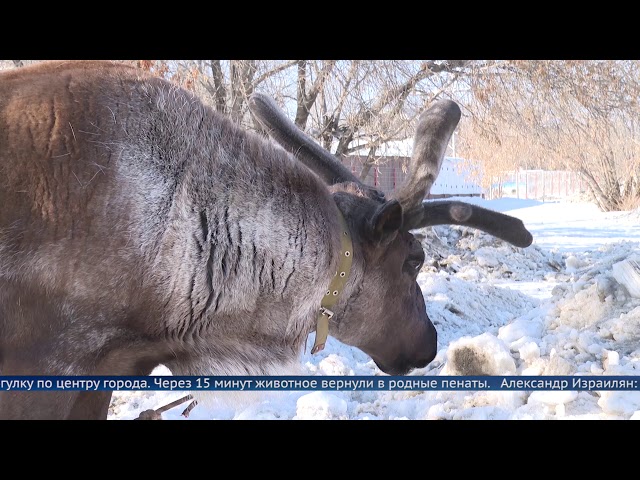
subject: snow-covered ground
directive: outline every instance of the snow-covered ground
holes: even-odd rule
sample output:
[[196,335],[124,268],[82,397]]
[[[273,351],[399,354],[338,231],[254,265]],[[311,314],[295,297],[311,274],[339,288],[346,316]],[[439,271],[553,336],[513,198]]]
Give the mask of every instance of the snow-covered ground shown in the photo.
[[[570,202],[542,203],[530,200],[504,199],[489,201],[464,197],[468,201],[521,218],[534,237],[534,244],[523,250],[473,229],[444,226],[418,230],[428,258],[418,279],[426,301],[428,313],[438,332],[439,352],[429,367],[414,371],[412,375],[640,375],[640,282],[633,263],[640,260],[640,211],[602,213],[593,204]],[[256,392],[238,392],[233,395],[239,404],[222,400],[193,408],[188,420],[227,419],[640,419],[640,391],[335,391],[295,392],[267,392],[256,400]],[[330,337],[326,348],[317,355],[303,354],[300,360],[307,375],[383,375],[367,355]],[[115,392],[108,419],[133,419],[144,409],[155,409],[183,396],[189,392]],[[162,413],[163,419],[180,420],[186,403]],[[170,375],[169,371],[160,366],[153,374]]]

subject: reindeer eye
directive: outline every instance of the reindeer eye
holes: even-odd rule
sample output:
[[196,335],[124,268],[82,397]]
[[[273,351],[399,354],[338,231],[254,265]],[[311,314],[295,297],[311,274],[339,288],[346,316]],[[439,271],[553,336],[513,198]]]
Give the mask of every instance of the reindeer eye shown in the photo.
[[420,270],[423,264],[423,259],[419,258],[408,258],[405,264],[408,268],[409,271],[416,272]]

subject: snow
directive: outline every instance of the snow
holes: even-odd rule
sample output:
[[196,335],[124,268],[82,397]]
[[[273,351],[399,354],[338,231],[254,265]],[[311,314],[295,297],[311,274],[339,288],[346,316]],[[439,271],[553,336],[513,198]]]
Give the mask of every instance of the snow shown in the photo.
[[[640,210],[605,213],[589,202],[543,202],[510,198],[490,200],[468,197],[459,199],[521,218],[534,237],[534,244],[522,250],[484,233],[458,226],[440,226],[415,231],[424,246],[427,260],[418,278],[430,317],[438,332],[438,353],[431,364],[409,375],[578,375],[583,376],[640,375],[640,276],[636,269],[640,247]],[[218,401],[194,407],[187,419],[181,414],[188,402],[162,413],[165,420],[265,419],[278,420],[318,419],[326,420],[527,419],[640,419],[640,391],[469,391],[379,391],[251,392],[222,392]],[[306,351],[299,360],[306,375],[383,375],[367,355],[330,337],[325,349],[315,356]],[[189,392],[115,392],[108,416],[110,420],[132,419],[145,409],[161,407]],[[158,366],[153,375],[171,375],[166,368]]]

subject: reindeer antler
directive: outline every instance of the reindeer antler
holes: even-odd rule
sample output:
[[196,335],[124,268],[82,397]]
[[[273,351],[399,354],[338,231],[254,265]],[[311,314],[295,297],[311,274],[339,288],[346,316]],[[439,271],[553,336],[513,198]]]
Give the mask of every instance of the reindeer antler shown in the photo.
[[[421,114],[414,139],[413,153],[406,183],[393,195],[403,208],[403,229],[408,230],[442,224],[455,224],[475,228],[493,235],[519,247],[529,246],[534,239],[521,220],[511,216],[459,201],[427,202],[423,201],[438,176],[448,143],[461,118],[461,111],[458,105],[450,100],[439,100]],[[353,182],[375,199],[384,200],[384,194],[360,181],[334,156],[319,145],[293,124],[270,98],[262,94],[254,93],[248,103],[256,118],[265,128],[271,137],[316,173],[328,184]]]
[[255,93],[249,98],[249,107],[254,116],[266,130],[271,137],[313,171],[329,185],[346,182],[352,182],[369,195],[373,200],[384,201],[384,193],[364,183],[345,167],[336,157],[316,143],[313,139],[300,130],[281,110],[274,101],[266,95]]
[[406,183],[393,195],[403,207],[405,219],[410,218],[421,210],[421,205],[423,200],[438,176],[448,143],[461,117],[461,110],[455,102],[448,100],[441,100],[435,103],[420,116],[414,139],[413,153],[409,167]]

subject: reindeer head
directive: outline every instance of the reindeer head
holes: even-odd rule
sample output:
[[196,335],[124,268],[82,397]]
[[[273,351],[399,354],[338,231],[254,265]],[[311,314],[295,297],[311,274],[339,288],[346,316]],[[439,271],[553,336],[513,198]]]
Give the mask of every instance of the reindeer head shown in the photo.
[[389,200],[379,191],[362,183],[336,158],[297,128],[279,109],[272,99],[255,93],[250,100],[251,111],[270,136],[318,175],[330,188],[335,202],[345,219],[353,237],[353,273],[344,296],[336,306],[337,311],[330,324],[330,334],[342,342],[357,347],[369,355],[383,372],[393,375],[402,375],[413,369],[426,366],[437,354],[437,333],[426,312],[424,298],[416,279],[426,256],[419,241],[411,234],[411,230],[439,224],[455,224],[473,227],[491,234],[519,247],[531,245],[532,237],[519,219],[462,202],[452,201],[423,202],[438,175],[448,142],[461,117],[460,109],[453,101],[444,100],[437,102],[419,117],[407,182]]

